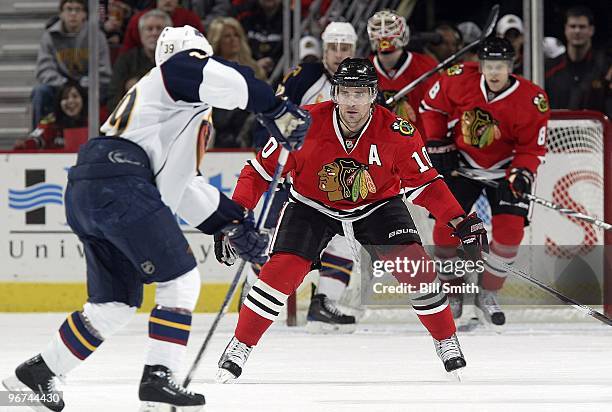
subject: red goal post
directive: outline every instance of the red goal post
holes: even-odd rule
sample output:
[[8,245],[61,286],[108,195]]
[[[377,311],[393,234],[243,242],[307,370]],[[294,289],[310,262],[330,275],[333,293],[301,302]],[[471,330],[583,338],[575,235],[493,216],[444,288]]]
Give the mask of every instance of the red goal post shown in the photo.
[[[544,197],[553,195],[553,201],[572,202],[576,196],[579,205],[584,204],[586,211],[608,222],[612,222],[612,127],[608,118],[597,111],[553,110],[548,127],[547,138],[550,162],[544,164],[538,172],[538,181],[551,185],[550,190],[539,194]],[[602,289],[604,310],[608,316],[612,316],[612,254],[604,249],[602,268],[603,285]],[[291,295],[287,303],[287,325],[294,326],[298,324],[298,311],[304,310],[302,302],[308,294],[302,292],[298,297]],[[587,227],[585,231],[584,242],[603,245],[612,245],[612,232]],[[431,233],[426,233],[432,228],[432,223],[419,219],[423,222],[419,226],[424,243],[431,241]],[[527,229],[526,234],[527,242],[543,236],[538,229]],[[560,169],[564,172],[562,178],[554,174]],[[593,191],[593,183],[602,189]],[[550,241],[546,235],[546,242]]]

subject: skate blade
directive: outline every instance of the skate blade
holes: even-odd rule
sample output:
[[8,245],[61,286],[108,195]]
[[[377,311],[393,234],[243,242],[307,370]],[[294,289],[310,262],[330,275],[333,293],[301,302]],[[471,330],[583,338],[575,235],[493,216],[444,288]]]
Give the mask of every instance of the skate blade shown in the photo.
[[460,383],[463,379],[462,377],[462,373],[461,369],[458,369],[449,372],[449,376],[451,376],[452,380],[453,380]]
[[[2,385],[10,392],[19,392],[24,393],[22,392],[35,393],[31,389],[24,384],[14,375],[8,378],[7,378],[2,381]],[[36,405],[30,405],[27,407],[31,410],[38,412],[48,412],[51,410],[43,405],[39,403]]]
[[201,410],[204,405],[186,406],[175,406],[170,404],[158,402],[143,401],[139,410],[139,412],[196,412]]
[[356,324],[333,324],[317,321],[308,321],[305,328],[306,332],[313,334],[350,334],[355,332],[356,328]]
[[237,377],[225,369],[219,368],[216,375],[215,380],[217,383],[224,384],[228,383],[233,383],[236,381]]

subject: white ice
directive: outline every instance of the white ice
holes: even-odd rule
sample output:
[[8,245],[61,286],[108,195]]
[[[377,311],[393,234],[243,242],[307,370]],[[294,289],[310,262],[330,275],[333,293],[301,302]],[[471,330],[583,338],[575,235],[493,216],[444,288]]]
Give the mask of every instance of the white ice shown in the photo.
[[[192,384],[192,389],[204,393],[207,400],[206,411],[484,411],[612,411],[612,329],[594,322],[551,324],[510,324],[501,335],[483,329],[459,336],[468,364],[461,382],[451,380],[443,370],[442,364],[435,354],[431,339],[418,324],[398,325],[363,325],[352,335],[309,335],[301,328],[288,328],[281,323],[275,324],[253,351],[239,383],[228,385],[215,384],[213,380],[219,355],[230,338],[237,318],[235,314],[226,317],[221,324]],[[102,345],[100,349],[69,375],[64,386],[65,411],[138,411],[137,390],[147,338],[147,315],[138,315],[127,327]],[[9,375],[17,364],[40,351],[64,319],[63,314],[0,314],[0,377]],[[195,315],[187,360],[192,361],[214,316]],[[18,412],[24,412],[25,408],[4,408]]]

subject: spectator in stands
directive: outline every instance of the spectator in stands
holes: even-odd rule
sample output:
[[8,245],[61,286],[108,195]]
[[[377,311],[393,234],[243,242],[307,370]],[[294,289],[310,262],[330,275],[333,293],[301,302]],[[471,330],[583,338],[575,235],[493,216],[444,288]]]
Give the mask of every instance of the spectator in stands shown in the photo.
[[44,117],[26,139],[18,139],[14,145],[15,150],[58,149],[64,148],[64,133],[66,129],[84,128],[87,127],[87,98],[86,93],[78,83],[72,80],[68,80],[60,88],[56,97],[53,112]]
[[[250,67],[258,78],[265,79],[266,74],[253,58],[243,28],[237,20],[231,17],[218,17],[211,22],[207,36],[215,55],[234,62]],[[214,138],[214,147],[221,148],[246,147],[250,145],[249,137],[253,119],[248,112],[240,109],[226,110],[215,108],[213,112]]]
[[124,32],[132,12],[132,8],[125,1],[115,0],[108,0],[103,8],[104,13],[101,17],[103,24],[103,29],[106,35],[109,46],[114,47],[118,46],[122,43]]
[[462,39],[460,31],[453,25],[446,23],[440,23],[433,30],[441,36],[441,41],[434,43],[428,43],[426,47],[426,52],[435,59],[440,62],[458,51],[459,47],[462,43]]
[[498,22],[496,28],[497,36],[507,39],[512,45],[515,51],[515,56],[513,68],[513,73],[516,74],[522,75],[523,71],[523,59],[524,29],[523,23],[521,18],[513,14],[506,14]]
[[[87,15],[87,4],[85,0],[61,0],[59,20],[48,28],[42,36],[36,64],[36,76],[38,83],[34,88],[32,94],[33,118],[33,126],[37,125],[44,116],[52,111],[53,99],[58,89],[69,80],[78,81],[83,88],[88,88],[88,29],[85,23]],[[99,63],[100,97],[101,103],[106,100],[107,89],[111,74],[108,45],[102,31],[98,29],[97,36],[99,47]]]
[[282,47],[283,27],[281,0],[251,0],[245,1],[234,7],[234,12],[236,17],[242,25],[247,35],[253,55],[260,67],[264,69],[267,75],[271,73],[274,67],[275,63],[279,61],[283,53]]
[[[466,21],[457,25],[458,30],[461,32],[463,43],[461,46],[461,48],[479,39],[482,35],[482,31],[479,26],[475,23],[471,21]],[[477,47],[475,47],[467,52],[462,59],[464,61],[471,61],[478,62]]]
[[143,76],[155,66],[155,51],[157,40],[163,29],[173,24],[168,14],[158,9],[153,9],[146,12],[139,20],[138,25],[140,37],[141,47],[133,48],[123,55],[119,56],[113,68],[113,73],[109,87],[109,93],[108,108],[112,112],[124,94]]
[[577,109],[589,109],[596,110],[606,113],[606,97],[609,92],[609,81],[605,79],[610,69],[610,61],[603,51],[593,50],[591,40],[595,30],[593,13],[589,9],[583,6],[576,6],[568,9],[565,15],[565,25],[564,32],[566,39],[566,52],[556,58],[546,60],[545,86],[552,108]]
[[316,37],[308,35],[301,38],[299,44],[299,61],[302,63],[315,63],[321,61],[322,54],[320,42]]
[[[158,0],[156,8],[168,14],[171,18],[172,22],[172,26],[177,27],[189,25],[195,28],[201,32],[204,32],[200,19],[193,11],[183,8],[179,6],[179,0]],[[123,44],[120,50],[119,54],[125,53],[135,47],[142,46],[139,33],[138,24],[139,19],[150,9],[135,14],[131,18],[126,29]]]
[[218,17],[225,17],[231,14],[231,0],[194,0],[191,2],[193,11],[197,13],[203,21],[204,27],[208,28],[214,19]]

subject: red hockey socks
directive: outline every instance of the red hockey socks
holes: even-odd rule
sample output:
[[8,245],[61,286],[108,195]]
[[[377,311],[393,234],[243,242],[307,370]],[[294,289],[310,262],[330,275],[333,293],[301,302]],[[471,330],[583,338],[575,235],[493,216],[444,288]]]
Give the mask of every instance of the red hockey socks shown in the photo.
[[[508,265],[512,265],[518,253],[518,249],[524,233],[524,217],[507,214],[493,215],[492,222],[492,241],[490,245],[490,254],[497,259]],[[480,284],[483,289],[495,291],[502,288],[508,273],[494,261],[488,260],[485,263],[485,270],[482,275]]]
[[311,262],[304,258],[288,253],[275,253],[271,258],[262,268],[259,277],[244,300],[235,332],[235,337],[241,342],[250,346],[254,346],[280,313],[289,295],[293,293],[301,283],[306,275],[310,270]]
[[419,319],[423,325],[427,329],[434,339],[439,340],[447,339],[456,332],[456,328],[450,307],[447,304],[442,311],[426,315],[418,314]]

